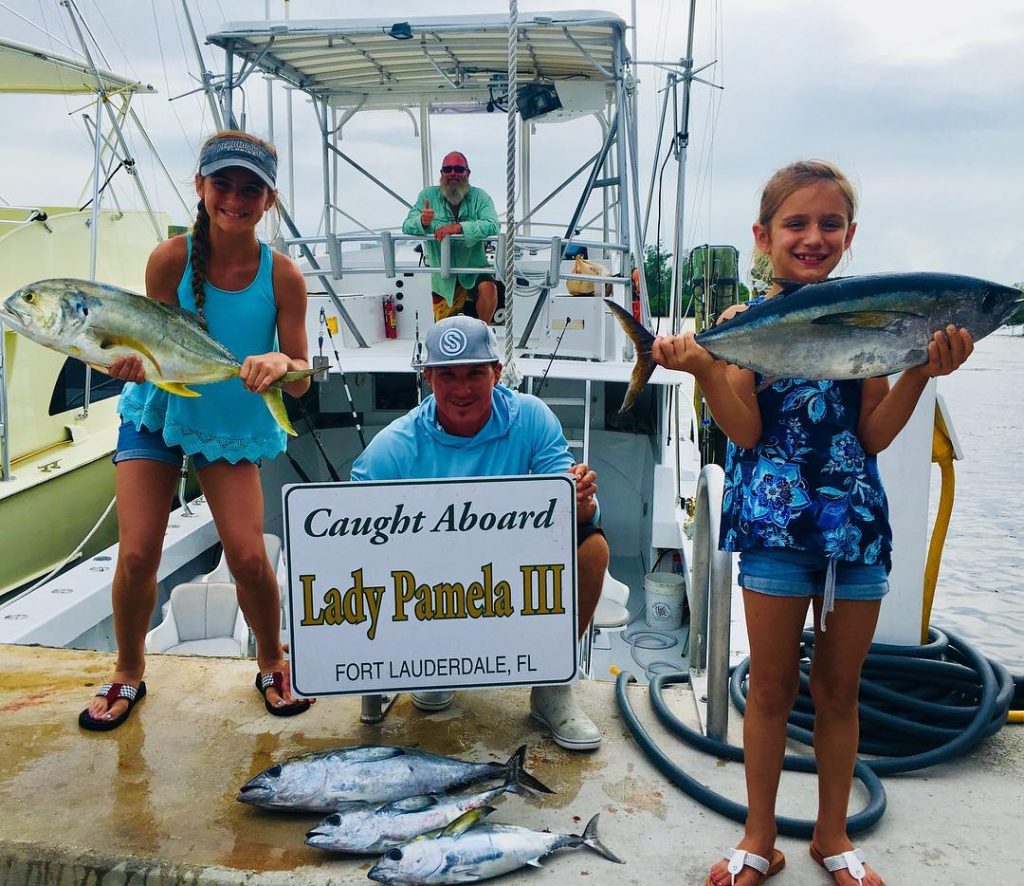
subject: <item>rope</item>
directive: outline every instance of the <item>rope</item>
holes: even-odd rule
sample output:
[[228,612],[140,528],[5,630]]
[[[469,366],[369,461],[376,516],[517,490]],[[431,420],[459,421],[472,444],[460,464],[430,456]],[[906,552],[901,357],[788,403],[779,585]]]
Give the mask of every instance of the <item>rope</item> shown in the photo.
[[505,310],[505,353],[502,383],[513,389],[517,388],[523,379],[514,362],[514,332],[513,317],[516,276],[514,264],[515,254],[515,236],[516,150],[518,134],[517,72],[518,9],[517,0],[509,0],[508,49],[508,88],[509,92],[507,118],[506,170],[506,222],[507,228],[505,257],[503,274],[506,289]]

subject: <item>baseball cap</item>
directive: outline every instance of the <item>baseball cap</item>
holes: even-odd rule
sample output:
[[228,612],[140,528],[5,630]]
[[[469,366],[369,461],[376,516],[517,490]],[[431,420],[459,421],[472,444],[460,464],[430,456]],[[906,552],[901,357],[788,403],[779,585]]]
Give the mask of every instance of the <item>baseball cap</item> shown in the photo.
[[428,367],[444,365],[491,363],[500,361],[496,336],[491,328],[481,320],[464,315],[455,315],[435,323],[427,333],[424,343],[426,357],[419,366]]
[[199,164],[199,175],[206,176],[226,168],[239,167],[254,173],[271,189],[275,188],[277,161],[272,152],[258,143],[239,137],[226,137],[213,140],[206,144],[201,153]]

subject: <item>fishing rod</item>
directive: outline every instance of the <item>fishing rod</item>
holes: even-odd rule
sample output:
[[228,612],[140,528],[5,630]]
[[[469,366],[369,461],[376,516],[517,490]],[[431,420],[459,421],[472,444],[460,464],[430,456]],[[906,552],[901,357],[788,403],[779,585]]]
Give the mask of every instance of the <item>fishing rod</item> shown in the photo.
[[417,406],[422,402],[422,354],[423,344],[420,337],[419,316],[419,312],[417,309],[414,314],[415,320],[415,340],[412,363],[415,371],[416,381],[416,386]]
[[354,400],[351,394],[346,375],[343,369],[339,353],[334,340],[330,321],[326,314],[325,308],[321,307],[319,316],[320,328],[319,344],[322,356],[323,331],[326,327],[328,337],[336,362],[337,367],[359,439],[362,449],[364,451],[367,445],[357,411],[354,406]]
[[567,316],[564,324],[548,363],[543,374],[535,395],[539,397],[548,376],[550,370],[560,348],[564,336],[569,327],[571,321],[571,317]]

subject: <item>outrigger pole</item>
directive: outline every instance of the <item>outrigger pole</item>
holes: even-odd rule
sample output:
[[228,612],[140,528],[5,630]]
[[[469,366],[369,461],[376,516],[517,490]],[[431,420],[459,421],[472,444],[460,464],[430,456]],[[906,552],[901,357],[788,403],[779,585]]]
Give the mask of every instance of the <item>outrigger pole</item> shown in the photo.
[[[159,241],[164,239],[145,190],[135,168],[135,163],[124,137],[115,114],[109,103],[107,87],[95,63],[82,30],[80,20],[81,16],[73,0],[62,0],[77,35],[88,66],[96,81],[96,111],[91,211],[90,252],[89,279],[95,282],[97,261],[101,191],[100,182],[104,137],[102,132],[101,109],[105,110],[123,154],[122,164],[134,181]],[[87,365],[85,369],[82,417],[88,417],[91,398],[91,381],[92,369]],[[127,107],[132,99],[130,89],[125,102]]]

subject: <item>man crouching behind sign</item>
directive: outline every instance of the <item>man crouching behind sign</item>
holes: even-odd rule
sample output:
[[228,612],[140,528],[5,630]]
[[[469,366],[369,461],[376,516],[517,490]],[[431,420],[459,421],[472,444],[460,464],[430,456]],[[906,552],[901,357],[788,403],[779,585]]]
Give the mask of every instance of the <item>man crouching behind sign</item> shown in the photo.
[[[540,399],[511,390],[499,384],[502,366],[494,333],[485,323],[461,314],[435,323],[425,338],[424,376],[434,395],[377,434],[350,471],[352,481],[369,481],[572,473],[576,483],[579,636],[583,634],[595,611],[609,557],[608,543],[597,523],[596,474],[584,464],[575,464],[557,418]],[[558,744],[570,750],[590,750],[600,746],[600,732],[574,699],[571,686],[536,686],[531,691],[531,716],[545,724]],[[435,711],[449,707],[455,694],[450,691],[412,692],[413,703],[422,710]]]

